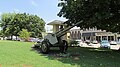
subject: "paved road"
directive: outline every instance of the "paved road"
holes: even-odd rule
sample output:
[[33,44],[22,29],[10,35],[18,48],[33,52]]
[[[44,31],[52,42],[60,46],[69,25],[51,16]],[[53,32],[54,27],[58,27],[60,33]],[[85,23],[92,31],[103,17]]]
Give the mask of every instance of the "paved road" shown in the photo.
[[[88,45],[85,43],[80,46],[82,47],[86,47],[95,48],[99,48],[100,46],[99,42],[98,44],[92,44]],[[111,45],[110,49],[117,50],[120,48],[120,45]]]
[[118,50],[120,47],[120,45],[111,45],[111,49]]

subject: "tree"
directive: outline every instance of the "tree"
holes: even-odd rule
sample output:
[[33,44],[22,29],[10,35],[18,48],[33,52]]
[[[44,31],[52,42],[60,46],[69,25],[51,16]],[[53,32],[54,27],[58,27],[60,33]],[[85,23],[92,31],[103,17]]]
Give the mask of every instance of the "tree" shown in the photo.
[[41,18],[40,18],[36,15],[30,15],[29,18],[29,22],[30,22],[29,26],[33,28],[29,28],[28,31],[32,32],[32,37],[37,37],[41,38],[42,36],[41,32],[44,32],[45,31],[44,26],[45,28],[45,21]]
[[1,29],[0,33],[0,37],[4,37],[3,38],[4,41],[5,35]]
[[32,34],[25,29],[21,29],[23,30],[19,32],[19,37],[25,40],[25,41],[29,41],[27,40],[31,37],[29,36]]
[[2,31],[0,31],[0,37],[2,37]]
[[2,14],[2,16],[1,21],[2,19],[1,25],[3,32],[6,36],[14,36],[12,35],[17,36],[19,35],[17,34],[21,31],[23,30],[21,29],[27,29],[29,33],[30,32],[31,32],[31,36],[34,37],[36,37],[41,38],[42,36],[41,37],[41,32],[45,31],[44,27],[45,25],[45,21],[41,18],[40,18],[36,15],[32,15],[24,13],[6,13]]
[[15,13],[6,13],[2,14],[1,18],[2,16],[1,21],[0,27],[1,25],[2,29],[2,33],[6,36],[11,36],[12,38],[13,34],[13,29],[11,28],[13,28],[12,24],[11,24],[14,17]]
[[58,14],[59,17],[63,16],[64,17],[69,20],[64,23],[67,23],[69,25],[76,23],[80,21],[81,21],[80,25],[78,25],[79,27],[84,28],[97,27],[99,29],[104,29],[108,31],[115,32],[119,32],[120,34],[120,18],[119,20],[120,16],[120,0],[61,0],[61,1],[58,5],[59,7],[63,7],[62,8]]

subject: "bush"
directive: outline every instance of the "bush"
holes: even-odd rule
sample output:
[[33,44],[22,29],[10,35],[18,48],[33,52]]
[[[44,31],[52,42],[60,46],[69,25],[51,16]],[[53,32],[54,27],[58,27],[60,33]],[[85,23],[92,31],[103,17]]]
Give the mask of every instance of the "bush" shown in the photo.
[[78,41],[72,40],[69,42],[70,46],[77,46],[78,43],[79,45]]
[[29,41],[27,40],[31,37],[29,36],[32,34],[25,29],[21,29],[23,30],[19,32],[19,37],[24,40],[27,41]]

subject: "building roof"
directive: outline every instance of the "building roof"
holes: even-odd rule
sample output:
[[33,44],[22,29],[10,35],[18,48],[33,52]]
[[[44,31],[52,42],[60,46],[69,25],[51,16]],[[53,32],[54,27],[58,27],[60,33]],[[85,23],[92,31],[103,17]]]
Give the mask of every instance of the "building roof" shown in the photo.
[[69,30],[72,32],[79,31],[82,33],[106,33],[106,30],[100,30],[94,29],[86,30],[74,29]]
[[65,21],[56,20],[53,21],[47,24],[48,25],[65,25],[63,24],[64,22]]

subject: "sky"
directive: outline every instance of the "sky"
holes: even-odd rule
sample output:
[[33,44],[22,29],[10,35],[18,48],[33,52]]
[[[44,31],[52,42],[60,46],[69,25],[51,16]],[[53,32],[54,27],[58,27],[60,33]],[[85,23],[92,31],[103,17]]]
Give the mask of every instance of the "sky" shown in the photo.
[[[14,12],[18,13],[17,12],[23,13],[26,12],[26,13],[38,15],[40,18],[44,18],[43,19],[46,23],[46,24],[54,20],[60,20],[64,21],[67,19],[60,17],[58,17],[57,14],[60,10],[61,8],[57,6],[59,2],[59,0],[0,0],[0,15],[3,13]],[[49,30],[52,28],[50,26],[46,26],[46,29]]]

